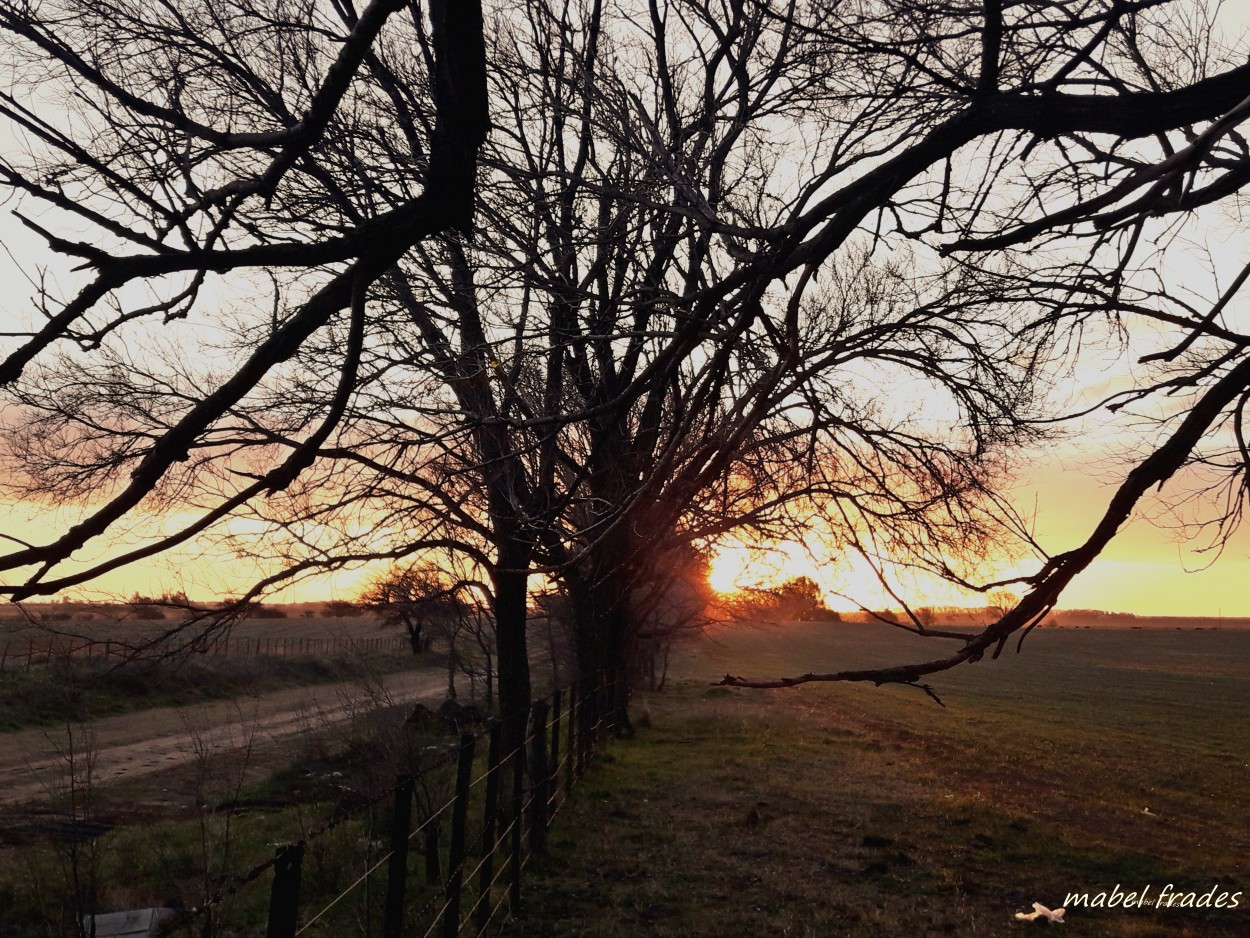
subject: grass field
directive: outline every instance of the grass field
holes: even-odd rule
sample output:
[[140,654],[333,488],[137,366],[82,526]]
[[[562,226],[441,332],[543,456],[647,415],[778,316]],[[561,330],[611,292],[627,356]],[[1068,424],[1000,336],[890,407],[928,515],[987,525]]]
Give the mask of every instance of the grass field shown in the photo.
[[[190,765],[161,774],[164,797],[159,803],[134,792],[152,793],[148,782],[127,783],[98,790],[55,787],[52,805],[0,826],[0,937],[78,936],[76,909],[115,910],[163,904],[183,911],[201,903],[273,855],[274,845],[309,840],[301,892],[305,909],[323,906],[356,879],[362,866],[378,857],[391,810],[389,798],[362,812],[360,802],[392,787],[397,773],[447,758],[447,741],[413,737],[402,723],[409,706],[378,695],[377,688],[362,684],[344,722],[319,722],[312,714],[305,732],[279,742],[253,737],[242,749],[222,746],[222,734],[205,734],[196,741],[196,756]],[[214,911],[211,930],[199,917],[194,933],[243,937],[264,934],[270,876],[240,890]],[[349,923],[368,899],[367,888],[341,910],[349,926],[318,929],[311,934],[323,936],[360,933]],[[423,779],[417,806],[447,799],[445,771]],[[441,889],[424,888],[414,879],[410,891],[412,905],[441,896]],[[249,737],[245,712],[232,732],[235,740]],[[371,885],[384,880],[385,866]]]
[[[218,700],[369,677],[414,668],[414,658],[409,650],[394,650],[367,654],[313,655],[278,657],[237,656],[195,656],[174,668],[166,662],[105,660],[55,660],[51,665],[26,671],[9,671],[0,680],[0,733],[35,726],[50,727],[160,707],[182,707]],[[429,654],[418,663],[430,671],[441,671],[439,659]]]
[[[99,606],[42,604],[28,607],[29,616],[0,607],[0,646],[10,642],[15,652],[33,639],[37,645],[59,635],[80,636],[100,641],[129,642],[168,630],[178,623],[181,613],[171,609],[155,609],[166,618],[154,621],[142,619],[136,609],[124,606]],[[383,629],[377,616],[371,613],[338,617],[325,614],[318,604],[274,607],[280,615],[262,618],[246,618],[230,626],[231,639],[269,638],[276,641],[305,639],[324,640],[336,638],[369,639],[398,633],[397,628]]]
[[1067,894],[1149,890],[1151,900],[1169,883],[1177,892],[1242,891],[1238,909],[1069,908],[1063,934],[1093,936],[1250,935],[1250,719],[1250,633],[1039,630],[1026,643],[1025,652],[934,679],[946,708],[907,688],[816,685],[788,691],[739,691],[708,684],[725,671],[769,677],[925,657],[933,648],[863,625],[805,624],[777,629],[728,628],[683,657],[675,690],[641,704],[652,722],[635,740],[621,741],[556,825],[551,851],[528,894],[531,914],[513,926],[510,935],[684,936],[829,935],[1021,935],[1041,926],[1012,920],[1035,901],[1059,907]]
[[412,655],[397,628],[383,628],[376,615],[337,617],[324,615],[313,605],[284,609],[284,617],[243,619],[208,647],[207,655],[186,652],[187,637],[173,635],[167,644],[143,650],[133,659],[132,650],[178,624],[174,613],[159,621],[142,620],[123,607],[100,609],[46,605],[37,610],[37,621],[11,613],[0,620],[0,732],[88,719],[155,707],[187,705],[225,698],[351,679],[370,673],[387,673],[412,666]]
[[[921,659],[936,654],[933,645],[870,625],[801,623],[782,627],[731,626],[680,653],[671,690],[634,703],[639,735],[613,744],[554,822],[549,855],[526,868],[526,914],[504,929],[512,936],[768,936],[1025,935],[1041,927],[1012,920],[1035,901],[1058,907],[1069,893],[1130,892],[1242,892],[1238,909],[1070,908],[1061,933],[1078,936],[1250,935],[1250,783],[1250,631],[1038,630],[1019,657],[1012,653],[933,679],[945,708],[913,689],[815,684],[787,691],[745,691],[713,686],[724,672],[763,677]],[[230,866],[244,870],[276,842],[298,837],[317,816],[301,788],[315,781],[335,789],[345,773],[373,769],[394,777],[372,749],[292,739],[289,767],[244,793],[245,815],[212,807],[235,788],[221,781],[207,804],[212,825],[232,824]],[[186,806],[177,815],[119,827],[98,841],[110,904],[194,901],[205,814]],[[59,901],[36,887],[64,880],[65,846],[7,855],[0,876],[0,905],[29,915],[11,934],[35,934]],[[263,913],[264,890],[244,896],[235,912],[251,921]],[[374,841],[357,831],[320,848],[351,852]],[[331,896],[339,882],[310,880],[308,889]],[[238,760],[223,759],[214,771],[229,780]],[[337,867],[326,857],[321,878]]]

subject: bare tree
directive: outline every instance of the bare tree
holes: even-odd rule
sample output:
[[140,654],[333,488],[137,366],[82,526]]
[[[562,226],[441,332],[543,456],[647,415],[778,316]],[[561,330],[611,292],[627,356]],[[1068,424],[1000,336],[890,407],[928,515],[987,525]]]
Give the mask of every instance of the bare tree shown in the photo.
[[643,682],[650,691],[662,691],[666,684],[673,647],[702,635],[713,620],[710,607],[713,598],[708,579],[708,565],[705,557],[682,540],[667,548],[657,547],[652,554],[654,561],[630,597],[629,610],[631,625],[627,658],[632,682]]
[[[408,3],[378,0],[358,15],[349,5],[286,4],[272,10],[214,3],[155,7],[141,3],[91,4],[72,2],[32,10],[24,4],[0,6],[0,21],[12,58],[2,116],[31,142],[24,164],[12,158],[2,168],[7,187],[90,232],[81,242],[46,233],[51,250],[82,262],[88,281],[62,301],[43,291],[45,325],[17,338],[0,370],[18,405],[43,410],[43,420],[15,428],[7,456],[24,460],[33,490],[73,498],[104,489],[108,496],[60,539],[43,546],[23,544],[3,558],[4,568],[29,574],[6,590],[16,598],[59,589],[184,542],[254,498],[284,490],[312,462],[339,422],[360,368],[368,288],[417,242],[447,228],[471,228],[477,150],[487,130],[480,10],[473,4],[432,4],[427,57],[405,57],[417,95],[389,100],[389,125],[360,126],[358,116],[366,101],[377,118],[392,44],[424,35],[427,26]],[[170,329],[202,306],[201,291],[211,275],[268,270],[272,276],[268,318],[247,323],[237,363],[214,375],[192,374],[177,362],[166,375],[151,374],[129,356],[124,342],[150,336],[147,321],[157,317]],[[304,377],[324,391],[307,409],[288,404],[288,439],[259,472],[233,461],[248,441],[237,424],[241,403],[261,391],[316,332],[339,326],[337,353],[327,373]],[[74,574],[50,577],[52,569],[136,508],[166,505],[194,473],[251,474],[180,531]],[[338,186],[326,167],[387,144],[391,127],[403,128],[408,151],[403,179],[369,178],[356,212],[308,212]],[[55,90],[78,103],[81,137],[41,114],[20,74],[39,60]],[[17,382],[40,354],[67,343],[95,354],[83,368],[38,367]],[[80,458],[59,462],[45,450],[52,436],[75,443]],[[161,299],[144,302],[144,286]]]
[[394,567],[386,573],[374,577],[361,592],[357,601],[380,612],[384,625],[402,627],[406,634],[413,654],[420,654],[429,650],[433,630],[440,629],[436,622],[447,617],[457,617],[459,613],[458,587],[448,584],[437,568],[427,564],[404,567]]
[[[795,523],[808,509],[835,521],[868,557],[897,551],[977,587],[951,558],[1018,526],[990,484],[1007,448],[1028,436],[1034,378],[1091,318],[1130,314],[1171,322],[1184,334],[1173,357],[1207,356],[1169,384],[1203,389],[1172,438],[1136,472],[1085,549],[1048,560],[1017,607],[942,662],[855,678],[905,682],[980,655],[1029,623],[1106,543],[1150,482],[1166,480],[1218,423],[1242,412],[1242,336],[1218,323],[1220,307],[1185,313],[1142,298],[1127,265],[1158,214],[1189,212],[1236,193],[1246,177],[1237,128],[1250,95],[1250,68],[1212,55],[1181,61],[1166,33],[1168,6],[1091,0],[1079,7],[930,4],[891,0],[827,8],[761,0],[718,7],[700,0],[654,0],[638,12],[613,3],[530,3],[493,10],[489,51],[477,5],[377,0],[359,12],[347,1],[165,5],[63,1],[38,7],[0,2],[10,66],[0,112],[31,144],[0,167],[6,187],[59,220],[28,220],[54,250],[84,265],[63,299],[53,278],[39,284],[42,322],[17,330],[0,371],[14,413],[6,440],[15,496],[51,495],[90,508],[54,542],[18,545],[0,560],[15,599],[58,590],[189,542],[230,517],[258,521],[266,554],[279,542],[287,562],[241,598],[327,569],[443,548],[471,557],[490,580],[504,713],[522,715],[529,701],[526,595],[536,565],[561,578],[571,596],[583,668],[623,670],[634,629],[629,604],[654,543]],[[176,506],[168,525],[106,559],[75,567],[70,555],[93,539]],[[909,387],[949,403],[947,423],[887,406]],[[481,162],[481,204],[473,202],[489,102],[494,130]],[[45,102],[59,96],[80,110],[62,121]],[[1016,248],[1037,237],[1054,239],[1049,252]]]
[[444,557],[441,567],[428,559],[408,566],[395,565],[388,571],[373,578],[360,593],[359,602],[381,613],[385,625],[403,627],[415,655],[428,651],[437,639],[444,644],[447,652],[447,698],[456,699],[456,674],[463,673],[469,680],[472,694],[481,685],[488,708],[493,704],[495,643],[489,587],[451,557]]

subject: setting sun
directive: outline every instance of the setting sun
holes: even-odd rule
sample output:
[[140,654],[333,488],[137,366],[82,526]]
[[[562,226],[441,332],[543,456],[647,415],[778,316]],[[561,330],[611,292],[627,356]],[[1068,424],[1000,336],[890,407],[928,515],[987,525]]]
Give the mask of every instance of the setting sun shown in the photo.
[[750,550],[743,547],[727,547],[717,549],[710,563],[708,578],[709,585],[718,593],[724,594],[734,592],[740,589],[739,582],[751,560]]
[[794,541],[787,541],[761,546],[749,546],[736,542],[718,546],[713,551],[708,578],[709,585],[718,593],[725,594],[748,589],[773,589],[798,576],[806,576],[818,582],[823,580],[821,572],[813,562],[807,547]]

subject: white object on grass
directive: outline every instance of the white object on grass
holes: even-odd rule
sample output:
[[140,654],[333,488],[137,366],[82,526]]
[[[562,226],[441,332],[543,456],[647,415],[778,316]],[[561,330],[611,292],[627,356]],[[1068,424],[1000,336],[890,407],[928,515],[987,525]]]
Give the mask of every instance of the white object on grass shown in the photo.
[[1033,912],[1029,913],[1017,912],[1014,916],[1016,920],[1025,921],[1036,921],[1040,919],[1052,923],[1063,923],[1066,909],[1062,907],[1052,910],[1037,902],[1033,902]]

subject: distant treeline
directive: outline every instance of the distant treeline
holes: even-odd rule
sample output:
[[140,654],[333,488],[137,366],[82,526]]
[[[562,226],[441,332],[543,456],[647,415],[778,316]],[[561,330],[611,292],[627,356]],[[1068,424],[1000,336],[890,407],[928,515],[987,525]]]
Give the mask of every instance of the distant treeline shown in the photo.
[[[188,611],[201,611],[229,607],[233,601],[199,601],[164,597],[154,598],[137,595],[128,601],[84,601],[72,600],[50,603],[24,603],[7,611],[0,609],[0,618],[30,618],[36,623],[51,623],[100,619],[144,619],[159,620],[178,616]],[[249,603],[242,618],[269,619],[326,617],[339,618],[357,617],[368,613],[368,609],[356,603],[340,600],[296,603]]]
[[[1250,617],[1234,616],[1214,617],[1192,616],[1153,616],[1093,609],[1058,609],[1049,614],[1043,622],[1044,627],[1074,628],[1201,629],[1250,629]],[[933,620],[925,625],[964,627],[982,627],[994,617],[994,613],[986,608],[934,607],[928,615]],[[838,615],[837,620],[859,623],[877,621],[882,617],[901,622],[909,621],[901,609],[878,612],[843,612]]]

